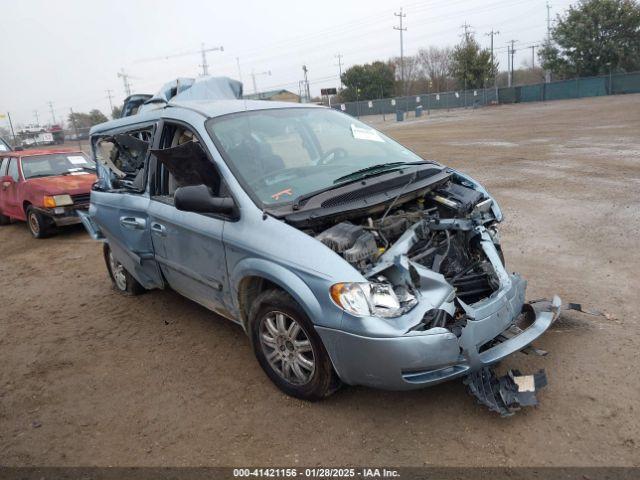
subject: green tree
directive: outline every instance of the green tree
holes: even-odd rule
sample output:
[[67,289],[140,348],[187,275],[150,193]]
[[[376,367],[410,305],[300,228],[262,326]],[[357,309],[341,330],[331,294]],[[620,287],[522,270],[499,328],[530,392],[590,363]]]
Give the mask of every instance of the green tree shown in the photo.
[[75,112],[73,114],[69,114],[68,119],[68,124],[70,128],[74,128],[74,122],[75,120],[75,125],[78,129],[89,128],[95,125],[106,122],[108,121],[107,117],[101,112],[97,109],[92,109],[89,113]]
[[111,113],[111,118],[114,119],[120,118],[122,113],[122,107],[118,106],[114,106]]
[[108,119],[102,112],[97,109],[94,109],[89,112],[89,117],[91,124],[91,126],[106,122],[108,121]]
[[461,43],[454,48],[451,58],[451,73],[458,83],[459,88],[471,89],[484,87],[487,82],[492,79],[496,73],[496,66],[491,66],[491,54],[489,49],[482,49],[473,34],[467,34]]
[[340,93],[342,101],[353,101],[357,99],[364,100],[368,99],[385,98],[392,96],[395,82],[395,68],[389,63],[377,61],[370,64],[358,65],[353,66],[343,73],[341,79],[345,87]]
[[562,77],[599,75],[614,71],[628,72],[640,69],[640,6],[635,0],[581,0],[575,7],[571,6],[565,16],[558,16],[556,25],[552,30],[552,43],[546,43],[539,53],[543,67]]

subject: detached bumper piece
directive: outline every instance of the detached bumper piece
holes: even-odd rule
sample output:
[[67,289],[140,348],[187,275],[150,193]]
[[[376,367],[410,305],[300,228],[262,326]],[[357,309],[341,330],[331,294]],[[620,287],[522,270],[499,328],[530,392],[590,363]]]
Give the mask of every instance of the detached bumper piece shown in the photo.
[[512,415],[523,406],[533,406],[537,405],[536,391],[548,385],[544,369],[533,375],[523,375],[517,370],[511,370],[504,376],[498,378],[491,367],[485,367],[465,377],[463,383],[467,386],[469,393],[476,397],[479,403],[504,417]]

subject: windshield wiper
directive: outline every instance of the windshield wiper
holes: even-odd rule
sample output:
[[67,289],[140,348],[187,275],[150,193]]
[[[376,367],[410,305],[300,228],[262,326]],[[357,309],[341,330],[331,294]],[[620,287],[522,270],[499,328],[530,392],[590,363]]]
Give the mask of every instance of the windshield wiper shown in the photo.
[[339,178],[335,179],[333,183],[336,184],[341,183],[346,181],[357,180],[396,170],[400,167],[425,163],[430,163],[425,161],[419,161],[415,162],[394,162],[381,164],[377,164],[372,166],[357,170]]
[[406,166],[426,164],[432,164],[432,162],[426,161],[417,161],[415,162],[396,162],[377,165],[356,171],[335,180],[334,185],[330,186],[298,196],[293,203],[293,209],[298,210],[301,204],[307,200],[320,194],[335,189],[339,188],[349,183],[355,182],[363,178],[374,176],[379,174],[386,173],[397,170],[402,166]]

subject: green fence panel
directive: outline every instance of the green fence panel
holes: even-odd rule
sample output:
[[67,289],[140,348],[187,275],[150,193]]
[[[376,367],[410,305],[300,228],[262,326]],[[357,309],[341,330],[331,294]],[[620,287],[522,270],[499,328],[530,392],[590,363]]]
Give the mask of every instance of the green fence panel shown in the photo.
[[544,84],[537,84],[533,85],[526,85],[521,87],[520,96],[520,102],[529,102],[542,101],[544,98]]
[[499,88],[498,97],[499,103],[503,104],[515,103],[516,99],[516,91],[515,87],[503,87]]
[[574,98],[578,98],[578,82],[575,80],[566,80],[564,81],[553,82],[545,85],[545,100],[558,100]]
[[606,75],[595,77],[588,77],[545,83],[507,87],[423,94],[391,99],[366,100],[333,105],[335,109],[341,110],[353,116],[358,116],[388,114],[394,114],[398,111],[413,112],[417,106],[422,106],[425,111],[459,108],[471,108],[496,103],[507,104],[512,103],[567,99],[598,96],[610,94],[635,93],[640,93],[640,72]]
[[612,75],[611,80],[611,90],[613,94],[640,93],[640,73],[631,73],[627,74],[618,74]]
[[607,86],[605,77],[592,77],[590,78],[582,78],[577,81],[577,89],[578,87],[577,95],[580,97],[589,97],[607,95]]

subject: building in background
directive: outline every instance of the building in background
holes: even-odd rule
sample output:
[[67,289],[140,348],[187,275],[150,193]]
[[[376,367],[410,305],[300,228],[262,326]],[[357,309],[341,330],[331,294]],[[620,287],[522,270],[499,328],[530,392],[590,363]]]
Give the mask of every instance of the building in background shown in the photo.
[[244,95],[243,98],[253,100],[259,100],[280,101],[289,102],[300,103],[300,96],[294,93],[284,89],[278,89],[280,90],[275,90],[260,92],[253,94]]

